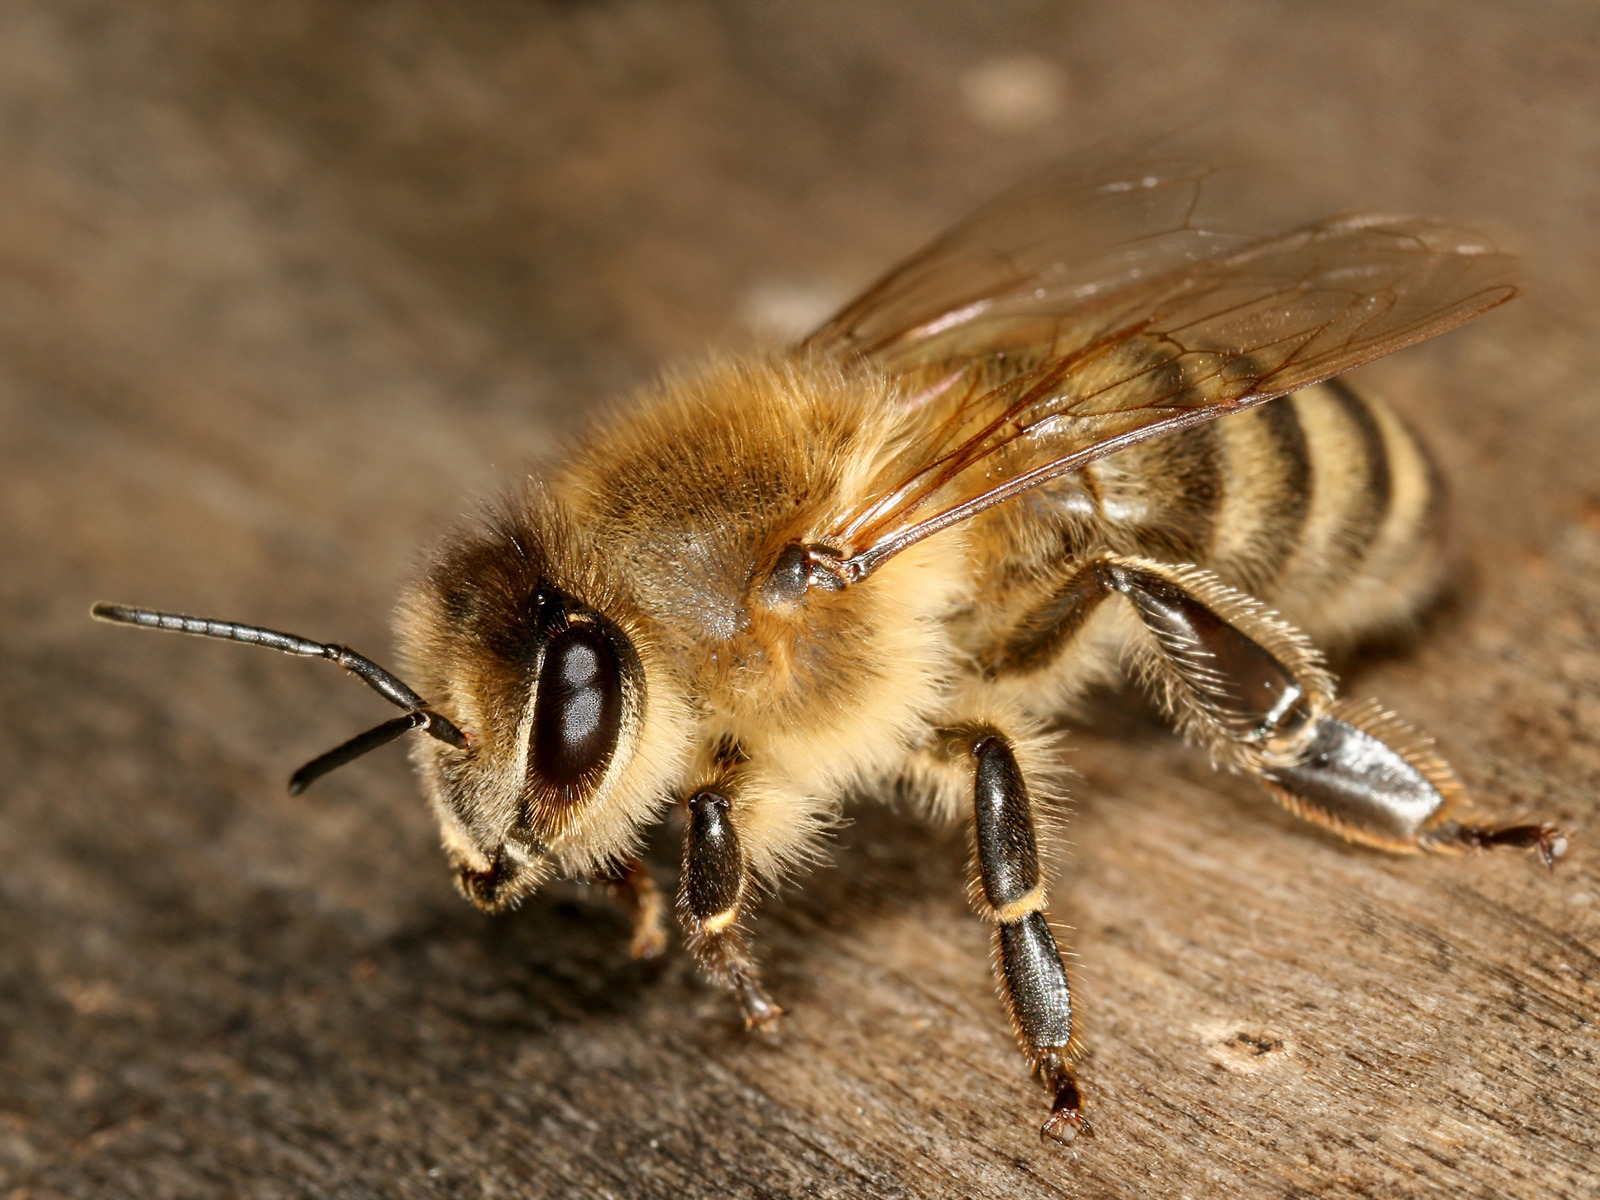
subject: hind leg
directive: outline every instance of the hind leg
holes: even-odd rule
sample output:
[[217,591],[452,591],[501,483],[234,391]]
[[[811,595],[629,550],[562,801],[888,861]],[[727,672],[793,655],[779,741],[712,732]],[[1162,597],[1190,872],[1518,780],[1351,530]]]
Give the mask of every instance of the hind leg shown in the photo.
[[1335,702],[1333,681],[1309,641],[1250,597],[1228,587],[1204,570],[1106,554],[1081,563],[1050,601],[1016,627],[996,663],[1001,672],[1009,661],[1031,663],[1065,645],[1099,604],[1112,597],[1125,598],[1139,618],[1145,633],[1135,651],[1136,669],[1168,717],[1191,740],[1205,747],[1216,760],[1259,779],[1275,799],[1298,815],[1332,829],[1351,840],[1402,853],[1508,847],[1533,848],[1549,866],[1565,851],[1566,837],[1557,827],[1545,824],[1481,825],[1455,819],[1464,791],[1449,767],[1430,751],[1429,742],[1377,705]]

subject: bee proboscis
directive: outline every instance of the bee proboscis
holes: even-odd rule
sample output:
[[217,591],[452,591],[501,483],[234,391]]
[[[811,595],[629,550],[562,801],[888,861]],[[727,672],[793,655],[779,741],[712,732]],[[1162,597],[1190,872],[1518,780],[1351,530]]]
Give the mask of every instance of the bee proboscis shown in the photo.
[[636,954],[661,952],[665,905],[640,854],[647,831],[678,805],[687,819],[676,910],[691,953],[756,1027],[776,1022],[745,929],[751,895],[812,853],[846,794],[913,793],[931,816],[972,822],[972,903],[994,927],[998,981],[1020,1046],[1053,1101],[1042,1133],[1066,1142],[1089,1132],[1077,1079],[1070,986],[1048,921],[1038,828],[1060,772],[1043,733],[1098,685],[1132,672],[1183,735],[1295,813],[1359,842],[1404,854],[1514,845],[1556,860],[1566,837],[1552,824],[1488,825],[1465,819],[1463,787],[1425,739],[1374,703],[1340,701],[1319,649],[1406,622],[1437,592],[1445,571],[1438,480],[1422,447],[1386,405],[1334,377],[1362,363],[1453,327],[1515,296],[1509,261],[1481,236],[1431,219],[1335,217],[1264,238],[1219,234],[1192,221],[1209,167],[1174,159],[1058,174],[995,202],[886,276],[789,353],[720,359],[649,388],[629,413],[592,429],[483,522],[448,539],[401,601],[396,628],[410,686],[350,649],[249,626],[100,604],[95,616],[333,659],[405,711],[301,768],[293,790],[414,728],[414,754],[463,895],[486,910],[503,910],[555,875],[608,883],[634,913]]

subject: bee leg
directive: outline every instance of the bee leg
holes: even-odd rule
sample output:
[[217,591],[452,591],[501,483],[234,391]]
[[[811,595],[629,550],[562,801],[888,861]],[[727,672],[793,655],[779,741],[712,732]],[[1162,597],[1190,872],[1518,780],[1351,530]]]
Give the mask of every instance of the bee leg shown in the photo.
[[614,872],[601,880],[612,899],[624,907],[631,917],[633,928],[631,943],[632,957],[640,959],[652,959],[660,956],[666,948],[665,912],[666,906],[662,894],[646,864],[637,857],[618,865]]
[[1296,762],[1262,767],[1258,777],[1281,804],[1304,818],[1329,827],[1348,839],[1399,853],[1448,852],[1505,847],[1532,849],[1549,868],[1567,851],[1568,837],[1560,827],[1545,823],[1498,826],[1459,822],[1450,815],[1465,794],[1449,765],[1432,752],[1429,741],[1374,704],[1351,706],[1339,704],[1315,720],[1308,745]]
[[1052,1112],[1040,1131],[1043,1137],[1069,1142],[1093,1133],[1081,1109],[1081,1092],[1072,1068],[1072,1006],[1068,979],[1043,909],[1045,902],[1029,796],[1009,741],[991,729],[974,730],[967,747],[975,763],[974,817],[982,913],[996,924],[995,953],[999,986],[1015,1033],[1035,1075],[1053,1092]]
[[676,907],[691,953],[708,975],[738,998],[748,1028],[765,1029],[775,1026],[783,1012],[764,992],[738,916],[747,885],[747,871],[727,797],[715,791],[702,790],[689,799],[684,856]]
[[1458,823],[1450,815],[1465,793],[1449,766],[1431,752],[1430,741],[1375,704],[1334,703],[1334,684],[1308,640],[1259,604],[1201,569],[1106,555],[1084,564],[1057,595],[1094,601],[1113,591],[1127,597],[1150,635],[1139,651],[1138,665],[1162,707],[1186,735],[1206,747],[1215,759],[1256,776],[1283,806],[1354,841],[1405,854],[1507,846],[1534,849],[1549,866],[1566,851],[1566,834],[1551,824],[1497,826]]

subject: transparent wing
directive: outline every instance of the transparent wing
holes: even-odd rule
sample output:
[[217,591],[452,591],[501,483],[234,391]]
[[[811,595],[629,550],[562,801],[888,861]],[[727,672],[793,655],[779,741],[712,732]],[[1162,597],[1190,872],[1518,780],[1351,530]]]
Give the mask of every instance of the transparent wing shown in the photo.
[[1194,225],[1195,213],[1212,166],[1195,159],[1167,158],[1078,170],[1057,170],[999,198],[896,267],[804,341],[802,349],[845,356],[869,356],[886,366],[912,363],[975,322],[1015,311],[1061,311],[1117,285],[1209,257],[1249,239]]
[[1281,396],[1459,324],[1515,296],[1511,260],[1477,234],[1423,219],[1366,216],[1334,218],[1265,239],[1209,233],[1190,223],[1206,168],[1173,163],[1091,181],[1035,187],[978,215],[881,281],[803,344],[805,350],[868,360],[905,381],[903,392],[921,427],[911,446],[881,473],[866,504],[840,517],[828,534],[846,578],[860,578],[900,549],[1009,497],[1134,443]]

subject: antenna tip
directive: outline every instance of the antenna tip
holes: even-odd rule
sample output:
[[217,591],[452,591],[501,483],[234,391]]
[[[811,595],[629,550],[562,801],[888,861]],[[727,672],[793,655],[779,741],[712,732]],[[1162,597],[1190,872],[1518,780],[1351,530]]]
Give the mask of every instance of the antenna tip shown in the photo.
[[124,606],[103,602],[97,602],[90,608],[90,614],[93,619],[104,621],[116,622],[125,620],[127,610]]

